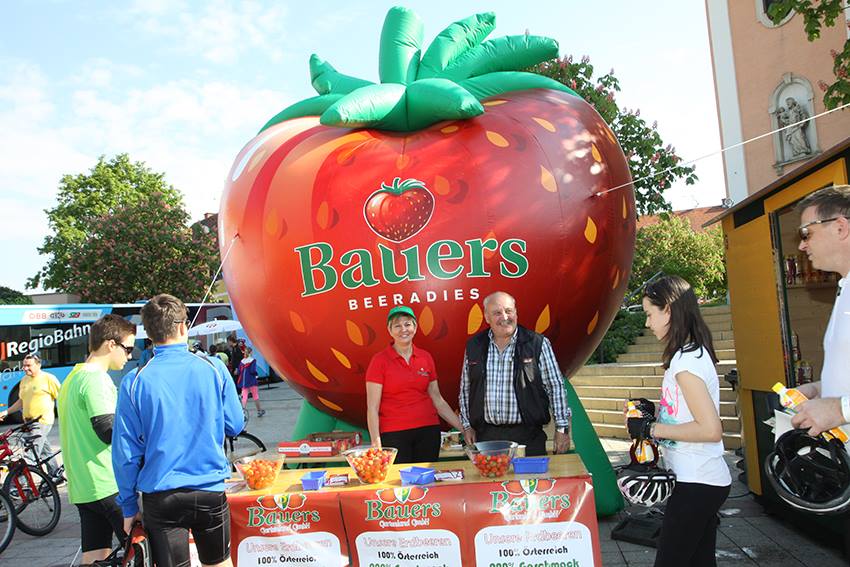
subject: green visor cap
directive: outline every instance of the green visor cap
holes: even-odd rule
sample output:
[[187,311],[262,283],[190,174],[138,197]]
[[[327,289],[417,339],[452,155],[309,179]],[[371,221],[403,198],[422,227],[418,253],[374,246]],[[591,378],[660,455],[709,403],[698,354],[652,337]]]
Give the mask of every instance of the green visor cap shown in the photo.
[[389,311],[387,319],[388,323],[394,316],[399,315],[405,315],[410,317],[416,320],[416,317],[411,307],[401,305],[394,307]]

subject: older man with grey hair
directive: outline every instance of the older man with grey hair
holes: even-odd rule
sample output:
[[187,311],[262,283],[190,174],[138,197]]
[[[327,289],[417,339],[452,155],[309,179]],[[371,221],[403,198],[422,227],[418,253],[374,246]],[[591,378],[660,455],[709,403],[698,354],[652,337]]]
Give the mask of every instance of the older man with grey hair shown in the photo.
[[459,400],[461,419],[467,444],[491,440],[510,440],[526,446],[526,455],[545,455],[547,437],[542,427],[550,422],[550,404],[554,414],[555,428],[554,453],[564,453],[570,448],[569,426],[570,410],[567,401],[562,377],[549,340],[542,335],[519,325],[515,300],[508,292],[496,291],[483,299],[484,317],[490,328],[473,336],[467,343],[462,372]]

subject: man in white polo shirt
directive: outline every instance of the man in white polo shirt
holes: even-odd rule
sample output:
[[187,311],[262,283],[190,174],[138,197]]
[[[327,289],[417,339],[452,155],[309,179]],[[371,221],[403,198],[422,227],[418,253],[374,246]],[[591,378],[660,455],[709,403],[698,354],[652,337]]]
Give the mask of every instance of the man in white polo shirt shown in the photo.
[[850,185],[840,185],[821,189],[802,200],[798,206],[801,216],[799,249],[807,254],[812,264],[816,269],[838,273],[841,277],[838,286],[838,293],[823,341],[824,353],[824,362],[820,381],[802,385],[798,389],[811,400],[803,403],[791,421],[795,428],[808,429],[811,436],[837,426],[850,423],[850,276],[850,197]]

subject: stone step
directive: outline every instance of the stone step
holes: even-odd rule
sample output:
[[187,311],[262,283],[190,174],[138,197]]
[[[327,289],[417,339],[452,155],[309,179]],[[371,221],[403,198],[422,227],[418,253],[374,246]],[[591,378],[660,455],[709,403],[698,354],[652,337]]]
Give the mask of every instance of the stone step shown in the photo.
[[[624,399],[616,398],[584,397],[584,395],[581,399],[582,404],[586,411],[599,410],[622,412]],[[737,403],[734,401],[720,401],[720,412],[721,417],[734,417],[738,415],[737,410]],[[657,391],[655,396],[647,398],[658,404]]]
[[[661,342],[653,336],[650,330],[646,329],[643,334],[635,338],[635,344],[657,344]],[[724,330],[720,331],[712,331],[712,341],[717,342],[721,340],[734,340],[734,334],[732,330]]]
[[[570,379],[570,383],[575,387],[582,386],[639,387],[655,387],[660,389],[662,384],[663,376],[576,376]],[[720,378],[720,389],[733,387],[725,379]]]
[[716,315],[720,314],[731,315],[731,308],[729,304],[722,305],[706,307],[701,307],[700,310],[704,317],[709,316]]
[[[639,352],[637,353],[626,353],[618,356],[617,363],[644,362],[660,361],[661,357],[658,353],[648,352]],[[736,354],[734,349],[719,349],[715,348],[715,353],[720,360],[735,360],[735,356]]]
[[[656,340],[651,343],[646,343],[636,344],[629,346],[626,354],[640,353],[644,352],[663,353],[664,345],[659,341]],[[720,340],[713,343],[715,350],[734,350],[735,346],[734,340]],[[731,358],[735,358],[733,355]]]
[[[586,397],[615,399],[624,400],[632,398],[645,398],[650,399],[657,398],[659,391],[657,386],[650,387],[646,386],[576,386],[575,390],[580,399],[584,400]],[[720,391],[720,402],[734,402],[737,398],[737,393],[730,388],[722,388]]]
[[[587,376],[663,376],[664,370],[660,363],[635,363],[621,364],[617,363],[590,365],[582,366],[572,377]],[[737,366],[735,360],[721,360],[716,366],[718,375],[724,375]]]
[[[624,427],[624,420],[622,411],[606,410],[587,410],[588,417],[590,418],[592,424],[617,425]],[[738,416],[721,416],[721,422],[724,432],[729,432],[736,433],[740,432],[740,422]]]
[[[601,438],[605,438],[628,439],[628,435],[621,421],[619,425],[594,423],[593,425],[597,435]],[[742,446],[741,435],[736,433],[724,432],[722,437],[725,450],[730,450],[737,449]]]

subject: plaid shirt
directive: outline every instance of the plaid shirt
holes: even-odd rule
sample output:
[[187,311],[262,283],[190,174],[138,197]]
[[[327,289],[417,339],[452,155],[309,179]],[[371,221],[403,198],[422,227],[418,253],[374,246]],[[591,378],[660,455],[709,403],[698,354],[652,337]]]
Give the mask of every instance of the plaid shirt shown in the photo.
[[[500,353],[493,340],[492,329],[489,333],[490,342],[488,349],[486,371],[486,388],[484,416],[486,422],[494,425],[515,424],[522,423],[513,385],[514,352],[517,338],[516,331],[504,351]],[[571,411],[568,405],[561,375],[549,339],[544,337],[540,357],[538,362],[543,385],[552,405],[556,427],[568,427]],[[467,361],[465,354],[463,365],[459,398],[461,422],[465,429],[470,427],[468,412],[469,394],[469,377]]]

